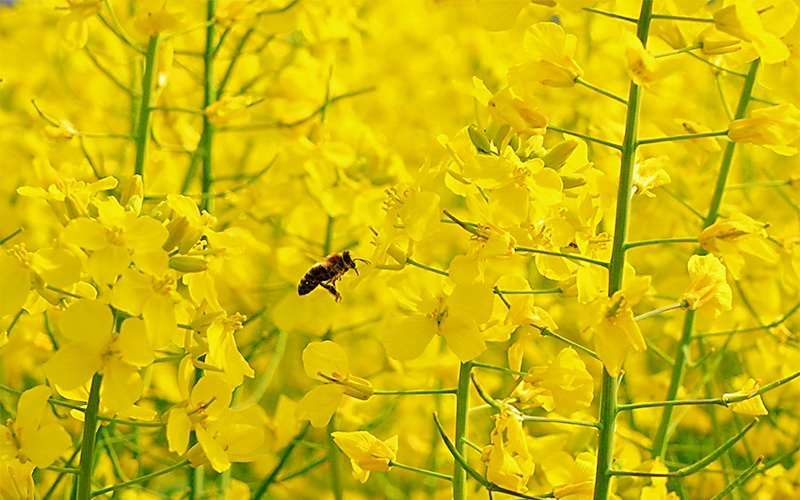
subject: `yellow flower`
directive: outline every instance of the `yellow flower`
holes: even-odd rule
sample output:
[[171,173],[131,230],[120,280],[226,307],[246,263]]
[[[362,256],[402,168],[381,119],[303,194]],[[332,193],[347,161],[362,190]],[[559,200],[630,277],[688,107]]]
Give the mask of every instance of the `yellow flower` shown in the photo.
[[727,218],[722,218],[704,230],[697,239],[700,245],[707,251],[719,256],[735,279],[739,279],[744,263],[744,259],[741,254],[746,253],[753,255],[767,262],[773,263],[779,261],[779,255],[767,242],[766,225],[740,213],[736,213]]
[[488,110],[495,122],[501,124],[508,124],[517,134],[543,135],[546,131],[548,120],[543,114],[536,110],[537,103],[530,99],[524,101],[512,93],[511,89],[507,87],[495,93],[487,103]]
[[211,123],[216,126],[226,125],[235,120],[236,123],[245,122],[249,118],[248,107],[252,104],[253,100],[250,96],[223,96],[222,98],[206,107],[205,113]]
[[54,418],[48,418],[47,413],[49,409],[48,400],[51,395],[50,387],[40,385],[27,390],[20,396],[17,406],[17,414],[15,420],[9,420],[6,425],[0,425],[0,460],[4,461],[13,459],[23,464],[30,462],[36,467],[41,468],[49,467],[58,458],[71,446],[72,442],[69,435]]
[[576,36],[569,34],[568,36],[560,25],[550,22],[543,22],[531,26],[526,32],[524,40],[524,51],[528,62],[509,68],[509,81],[516,85],[525,85],[532,81],[537,81],[543,85],[555,87],[570,87],[575,85],[575,79],[583,75],[583,71],[573,58],[576,46]]
[[758,393],[760,388],[758,381],[750,378],[744,386],[739,391],[732,393],[727,393],[723,395],[723,401],[727,401],[733,398],[739,398],[743,396],[747,396],[747,398],[741,401],[727,403],[727,405],[733,412],[742,414],[759,416],[760,415],[767,415],[768,411],[761,397]]
[[640,351],[646,350],[647,346],[638,325],[634,319],[632,307],[639,302],[650,286],[650,277],[637,277],[610,297],[602,299],[599,319],[594,322],[591,327],[594,333],[594,343],[595,351],[610,375],[614,378],[620,374],[622,365],[629,350]]
[[554,485],[553,494],[557,499],[574,500],[590,500],[593,494],[595,479],[596,457],[590,453],[581,453],[574,458],[568,453],[564,451],[558,451],[550,456],[541,466],[549,483]]
[[745,118],[732,121],[728,128],[728,137],[735,142],[750,143],[761,145],[781,155],[790,156],[797,154],[800,147],[800,110],[791,104],[783,104],[755,110],[751,113],[749,118]]
[[[752,42],[753,47],[763,61],[768,64],[780,63],[790,57],[790,51],[780,38],[766,29],[765,25],[751,0],[742,0],[716,11],[713,15],[715,27],[720,31],[730,34],[742,40]],[[796,6],[794,12],[796,17]]]
[[298,402],[295,415],[298,420],[309,420],[314,427],[323,427],[328,423],[340,404],[342,397],[346,395],[362,400],[368,400],[374,391],[369,381],[349,374],[349,361],[343,348],[332,341],[310,343],[304,350],[302,355],[305,372],[310,377],[326,383],[311,390]]
[[434,295],[423,283],[404,277],[405,281],[395,281],[392,289],[396,291],[402,308],[409,313],[403,317],[389,319],[383,339],[383,343],[389,356],[398,360],[410,360],[419,357],[434,337],[440,335],[445,338],[449,349],[463,362],[474,359],[486,349],[486,344],[478,326],[490,319],[494,295],[490,287],[480,283],[465,285],[457,285],[450,296],[443,293]]
[[262,408],[255,406],[250,406],[239,410],[224,408],[216,419],[207,421],[204,426],[196,426],[194,429],[198,442],[186,452],[186,457],[193,467],[209,464],[218,474],[229,470],[233,462],[252,462],[266,455],[264,423],[266,423],[266,417]]
[[630,78],[637,85],[644,87],[648,87],[658,79],[657,71],[658,65],[655,58],[643,45],[640,39],[631,33],[626,32],[624,35],[624,40],[626,47],[627,70]]
[[669,184],[671,180],[669,175],[664,168],[669,161],[669,157],[665,156],[661,156],[653,158],[649,158],[635,164],[633,173],[634,177],[633,182],[634,190],[634,194],[642,194],[649,197],[655,197],[651,190],[663,185]]
[[153,348],[145,340],[144,323],[139,318],[129,318],[122,323],[119,333],[114,333],[114,317],[110,308],[101,302],[89,299],[79,299],[67,308],[61,319],[61,331],[69,342],[61,346],[43,366],[46,376],[60,390],[69,391],[84,386],[96,372],[104,375],[100,391],[102,404],[113,413],[127,411],[138,400],[144,387],[144,383],[139,373],[139,369],[152,363],[154,356]]
[[84,47],[88,41],[89,31],[87,20],[96,15],[102,10],[103,4],[102,0],[67,0],[69,13],[58,21],[58,31],[60,35],[70,48],[75,49]]
[[168,236],[168,232],[161,223],[151,217],[138,215],[123,208],[114,197],[98,202],[98,219],[80,218],[72,219],[62,233],[62,241],[76,245],[91,252],[87,264],[88,271],[98,284],[104,285],[114,283],[119,275],[130,266],[131,262],[149,261],[160,256],[166,263],[166,254],[161,248]]
[[535,469],[535,465],[527,446],[527,437],[523,429],[521,413],[511,405],[505,404],[500,412],[492,417],[496,422],[490,437],[492,444],[483,448],[482,459],[487,465],[487,479],[494,484],[513,491],[524,493],[527,489],[527,484]]
[[184,388],[180,386],[184,401],[173,406],[164,416],[166,423],[166,434],[169,451],[182,455],[186,452],[189,442],[190,432],[194,432],[205,454],[214,466],[215,470],[219,467],[224,467],[227,458],[216,442],[210,437],[207,427],[213,422],[221,419],[225,411],[230,405],[233,389],[219,374],[208,373],[195,383],[189,396]]
[[[667,488],[667,477],[651,477],[651,486],[644,486],[640,496],[640,500],[678,500],[679,497],[673,492],[669,492]],[[662,474],[669,472],[669,469],[662,463],[660,458],[657,457],[654,461],[652,466],[649,472]]]
[[336,444],[350,459],[354,477],[362,483],[366,482],[371,471],[380,472],[390,471],[392,463],[396,458],[398,446],[398,436],[394,436],[383,442],[369,432],[363,431],[355,432],[332,432],[331,436]]
[[526,403],[530,402],[537,406],[541,405],[548,412],[555,411],[564,415],[569,415],[579,410],[588,408],[593,398],[593,380],[584,363],[573,348],[569,347],[561,350],[549,366],[539,366],[529,369],[523,380],[515,389],[512,395],[519,398],[521,402]]
[[133,23],[136,29],[148,36],[152,37],[177,26],[181,16],[168,11],[165,7],[165,3],[157,0],[149,0],[138,5],[137,14]]
[[732,306],[732,291],[727,282],[725,266],[713,255],[693,255],[689,260],[688,264],[689,274],[692,282],[688,290],[682,295],[681,300],[686,302],[690,310],[710,310],[715,319],[724,310],[730,310]]

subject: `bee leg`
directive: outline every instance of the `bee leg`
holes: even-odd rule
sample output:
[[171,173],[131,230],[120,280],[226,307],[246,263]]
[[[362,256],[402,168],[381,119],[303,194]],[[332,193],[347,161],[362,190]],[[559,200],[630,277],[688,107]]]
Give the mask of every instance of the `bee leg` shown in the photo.
[[324,287],[327,290],[335,297],[335,301],[339,303],[342,299],[341,295],[335,287],[334,285],[326,283],[320,283],[320,286]]

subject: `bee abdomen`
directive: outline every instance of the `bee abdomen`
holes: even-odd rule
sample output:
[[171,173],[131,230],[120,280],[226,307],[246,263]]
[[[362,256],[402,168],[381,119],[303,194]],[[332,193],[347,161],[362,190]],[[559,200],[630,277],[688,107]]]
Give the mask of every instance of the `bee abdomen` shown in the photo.
[[314,280],[310,280],[305,277],[301,279],[301,280],[298,286],[298,295],[302,296],[307,294],[314,290],[318,286],[319,282]]

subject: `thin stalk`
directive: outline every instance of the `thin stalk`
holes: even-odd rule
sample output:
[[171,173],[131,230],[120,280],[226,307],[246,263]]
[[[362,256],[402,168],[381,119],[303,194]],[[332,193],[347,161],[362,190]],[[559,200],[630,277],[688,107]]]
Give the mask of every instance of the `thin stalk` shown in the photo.
[[136,152],[134,170],[134,174],[143,176],[152,123],[151,118],[153,91],[155,77],[156,59],[160,44],[160,35],[150,37],[145,57],[145,67],[144,74],[142,78],[142,97],[140,102],[138,119],[137,120],[138,128],[135,136],[136,146]]
[[310,427],[310,423],[307,423],[294,438],[290,444],[286,446],[280,455],[277,464],[252,496],[253,500],[260,500],[265,494],[270,485],[275,482],[280,471],[282,470],[295,447],[300,443]]
[[759,467],[763,461],[765,457],[758,457],[749,467],[741,472],[738,477],[731,482],[721,491],[718,494],[711,498],[711,500],[721,500],[747,481],[752,475],[759,471]]
[[433,389],[431,390],[377,390],[373,392],[373,395],[401,395],[399,396],[414,395],[457,394],[457,389]]
[[339,456],[339,450],[331,434],[336,431],[335,416],[329,421],[327,428],[328,444],[328,452],[329,472],[331,489],[335,500],[343,500],[343,490],[342,486]]
[[[206,44],[203,58],[204,62],[204,102],[203,109],[217,101],[217,92],[214,80],[214,60],[216,23],[214,23],[216,10],[216,0],[207,0],[207,18],[209,23],[206,29]],[[198,149],[202,157],[202,169],[201,190],[204,195],[209,195],[212,189],[213,177],[213,141],[214,127],[205,113],[203,119],[203,130]],[[205,196],[201,202],[201,210],[212,211],[213,197]]]
[[618,144],[591,136],[573,131],[565,129],[553,125],[549,125],[546,127],[550,130],[563,133],[581,138],[587,141],[607,146],[614,149],[621,150],[622,146]]
[[390,462],[390,467],[396,467],[400,469],[408,470],[414,472],[441,479],[448,481],[452,481],[452,476],[451,476],[433,471],[418,468],[402,464],[395,462]]
[[674,238],[664,238],[647,240],[643,240],[634,242],[630,242],[625,244],[626,249],[659,244],[682,243],[697,243],[697,237],[676,237]]
[[100,398],[100,389],[102,381],[102,375],[95,373],[92,379],[86,410],[84,413],[84,425],[79,466],[80,472],[78,476],[78,481],[76,497],[77,500],[89,500],[92,496],[91,488],[92,482],[92,475],[95,453],[95,447],[97,435],[98,414]]
[[[665,399],[670,400],[675,399],[682,384],[687,362],[687,353],[693,338],[695,315],[695,311],[690,310],[686,312],[681,339],[676,349],[676,354],[669,388]],[[704,228],[709,226],[717,220],[731,167],[736,144],[730,141],[726,146],[721,163],[717,181],[708,212],[704,220]],[[673,411],[673,406],[665,406],[660,422],[653,441],[653,456],[664,457],[666,452],[670,423]],[[758,58],[751,65],[743,86],[735,117],[737,120],[745,117],[755,81],[759,62]],[[703,254],[707,252],[699,248],[698,253]]]
[[[620,171],[612,248],[609,270],[608,295],[611,296],[622,287],[628,229],[630,221],[630,212],[633,172],[638,134],[638,124],[642,93],[642,89],[631,81],[629,92],[625,131],[621,151]],[[609,497],[610,488],[617,408],[618,380],[603,369],[599,419],[600,429],[598,439],[597,462],[595,481],[594,500],[605,500]],[[637,24],[637,36],[645,47],[647,45],[652,9],[653,0],[643,0]]]
[[[455,427],[454,450],[460,456],[465,458],[466,447],[465,440],[467,437],[467,421],[469,401],[469,394],[472,366],[471,362],[461,363],[459,374],[457,394]],[[467,482],[466,484],[467,473],[466,469],[457,459],[455,462],[453,476],[453,500],[466,500],[467,496]]]
[[576,77],[574,81],[576,84],[581,85],[602,95],[610,98],[624,105],[627,105],[627,101],[625,99],[594,85],[585,80],[580,77]]
[[546,255],[556,256],[579,261],[586,262],[603,267],[609,268],[609,263],[575,254],[565,253],[517,246],[514,250],[517,252],[522,252]]
[[656,143],[689,140],[711,137],[727,136],[727,130],[723,131],[716,131],[694,134],[689,134],[656,138],[643,139],[638,142],[639,145],[653,144]]
[[157,477],[170,473],[178,469],[188,466],[190,461],[185,460],[155,472],[135,478],[131,480],[98,490],[92,493],[92,496],[96,496],[113,491],[126,488],[130,486],[146,482]]
[[673,310],[682,308],[687,306],[682,302],[680,302],[659,308],[639,315],[633,319],[637,322],[660,314],[666,312]]

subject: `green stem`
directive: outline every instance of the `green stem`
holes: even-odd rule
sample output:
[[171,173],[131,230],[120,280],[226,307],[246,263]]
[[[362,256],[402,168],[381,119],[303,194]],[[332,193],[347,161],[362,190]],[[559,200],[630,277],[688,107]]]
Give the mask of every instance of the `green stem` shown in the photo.
[[[687,361],[687,354],[693,337],[695,317],[696,313],[690,310],[686,314],[681,338],[677,347],[670,383],[665,400],[675,400],[682,383]],[[724,152],[714,192],[710,204],[709,211],[704,220],[704,228],[709,226],[717,220],[731,166],[736,143],[729,141]],[[665,406],[653,442],[653,456],[664,457],[666,453],[670,423],[673,411],[673,406]],[[751,65],[745,80],[735,116],[736,119],[742,119],[746,114],[747,108],[755,81],[759,62],[758,58]],[[707,253],[701,249],[697,252],[701,254]]]
[[698,43],[693,45],[670,51],[654,55],[655,58],[659,58],[666,57],[692,51],[697,49],[702,48],[703,44],[702,43]]
[[[207,0],[207,18],[209,23],[206,29],[206,43],[203,57],[204,63],[204,100],[203,110],[217,101],[217,92],[214,80],[214,55],[216,22],[215,24],[216,0]],[[202,157],[202,168],[201,193],[206,196],[202,199],[200,209],[212,212],[213,197],[210,197],[213,180],[213,141],[214,127],[205,113],[203,119],[203,130],[198,149]]]
[[[469,394],[472,366],[471,362],[461,363],[459,374],[456,406],[455,429],[454,448],[456,453],[465,459],[466,446],[465,441],[467,437],[467,421],[469,401]],[[454,464],[453,483],[453,500],[466,500],[467,496],[467,486],[466,482],[467,472],[464,466],[457,459]]]
[[95,373],[92,379],[87,405],[84,415],[84,425],[79,466],[80,472],[78,478],[78,482],[76,496],[76,500],[89,500],[92,496],[91,488],[92,484],[92,475],[95,452],[95,447],[97,435],[98,414],[100,399],[100,389],[102,382],[102,375]]
[[722,500],[729,494],[744,483],[755,473],[759,471],[759,467],[763,461],[765,457],[758,457],[749,467],[741,472],[738,477],[731,482],[718,494],[711,498],[711,500]]
[[562,419],[554,418],[523,415],[522,420],[524,421],[546,423],[555,423],[588,427],[599,428],[600,424],[596,422],[583,421],[567,419]]
[[423,395],[446,394],[457,394],[457,389],[436,389],[434,390],[377,390],[373,392],[373,395],[399,395],[403,396],[408,395]]
[[634,242],[630,242],[625,244],[625,248],[628,249],[644,246],[660,244],[681,243],[697,243],[697,237],[676,237],[674,238],[664,238],[647,240],[643,240]]
[[716,131],[694,134],[689,134],[656,138],[644,139],[638,141],[638,145],[644,145],[664,142],[668,142],[699,139],[702,138],[723,136],[727,135],[727,130],[722,131]]
[[155,472],[124,482],[105,488],[96,491],[92,493],[92,496],[96,496],[120,489],[126,488],[130,486],[143,483],[155,478],[172,472],[178,469],[183,468],[189,465],[188,459],[175,464]]
[[414,472],[441,479],[448,481],[452,481],[452,476],[424,469],[414,467],[391,461],[389,465],[392,467],[396,467],[400,469],[408,470]]
[[336,430],[335,419],[335,415],[329,422],[327,426],[328,446],[328,450],[329,472],[331,489],[335,500],[343,500],[343,490],[342,486],[339,456],[339,450],[334,441],[332,435]]
[[134,174],[143,176],[152,123],[151,118],[153,91],[155,77],[156,61],[160,43],[160,35],[150,37],[145,57],[145,69],[142,81],[142,96],[139,108],[139,115],[137,120],[138,128],[135,136],[136,146],[136,153],[134,169]]
[[[554,332],[547,328],[541,328],[540,332],[542,336],[549,336],[554,338],[586,354],[595,359],[599,359],[598,355],[594,351],[560,335]],[[530,325],[535,327],[537,325]]]
[[610,92],[596,86],[588,82],[580,77],[576,77],[574,81],[576,84],[581,85],[600,94],[610,98],[624,105],[627,105],[627,101],[623,98],[616,95]]
[[[608,293],[609,297],[622,288],[625,262],[626,242],[630,220],[630,208],[635,155],[638,142],[638,126],[642,89],[631,81],[629,92],[625,131],[622,144],[620,170],[613,240],[609,271]],[[598,439],[597,462],[595,481],[594,500],[605,500],[609,497],[611,477],[617,408],[618,380],[604,369],[603,373],[599,420],[600,428]],[[643,0],[637,24],[637,36],[645,47],[647,45],[652,9],[652,0]]]
[[523,252],[546,255],[561,257],[573,260],[581,261],[608,268],[609,267],[609,263],[574,254],[550,251],[518,246],[514,248],[515,252]]
[[703,23],[714,23],[714,20],[710,18],[702,18],[686,16],[679,16],[659,14],[652,14],[651,19],[665,20],[684,21]]
[[441,275],[445,276],[449,276],[449,273],[438,269],[421,264],[407,257],[406,263],[413,266]]
[[671,304],[642,314],[635,317],[634,320],[638,322],[644,319],[658,315],[662,313],[681,308],[686,307],[686,304],[682,302],[679,303]]
[[619,150],[623,147],[618,144],[591,136],[573,131],[565,129],[553,125],[549,125],[546,127],[550,130],[563,133],[581,138],[587,141],[603,145],[615,149]]
[[612,12],[604,11],[599,9],[593,8],[584,8],[584,10],[596,14],[614,19],[622,20],[627,22],[636,23],[639,21],[634,18],[621,15]]

